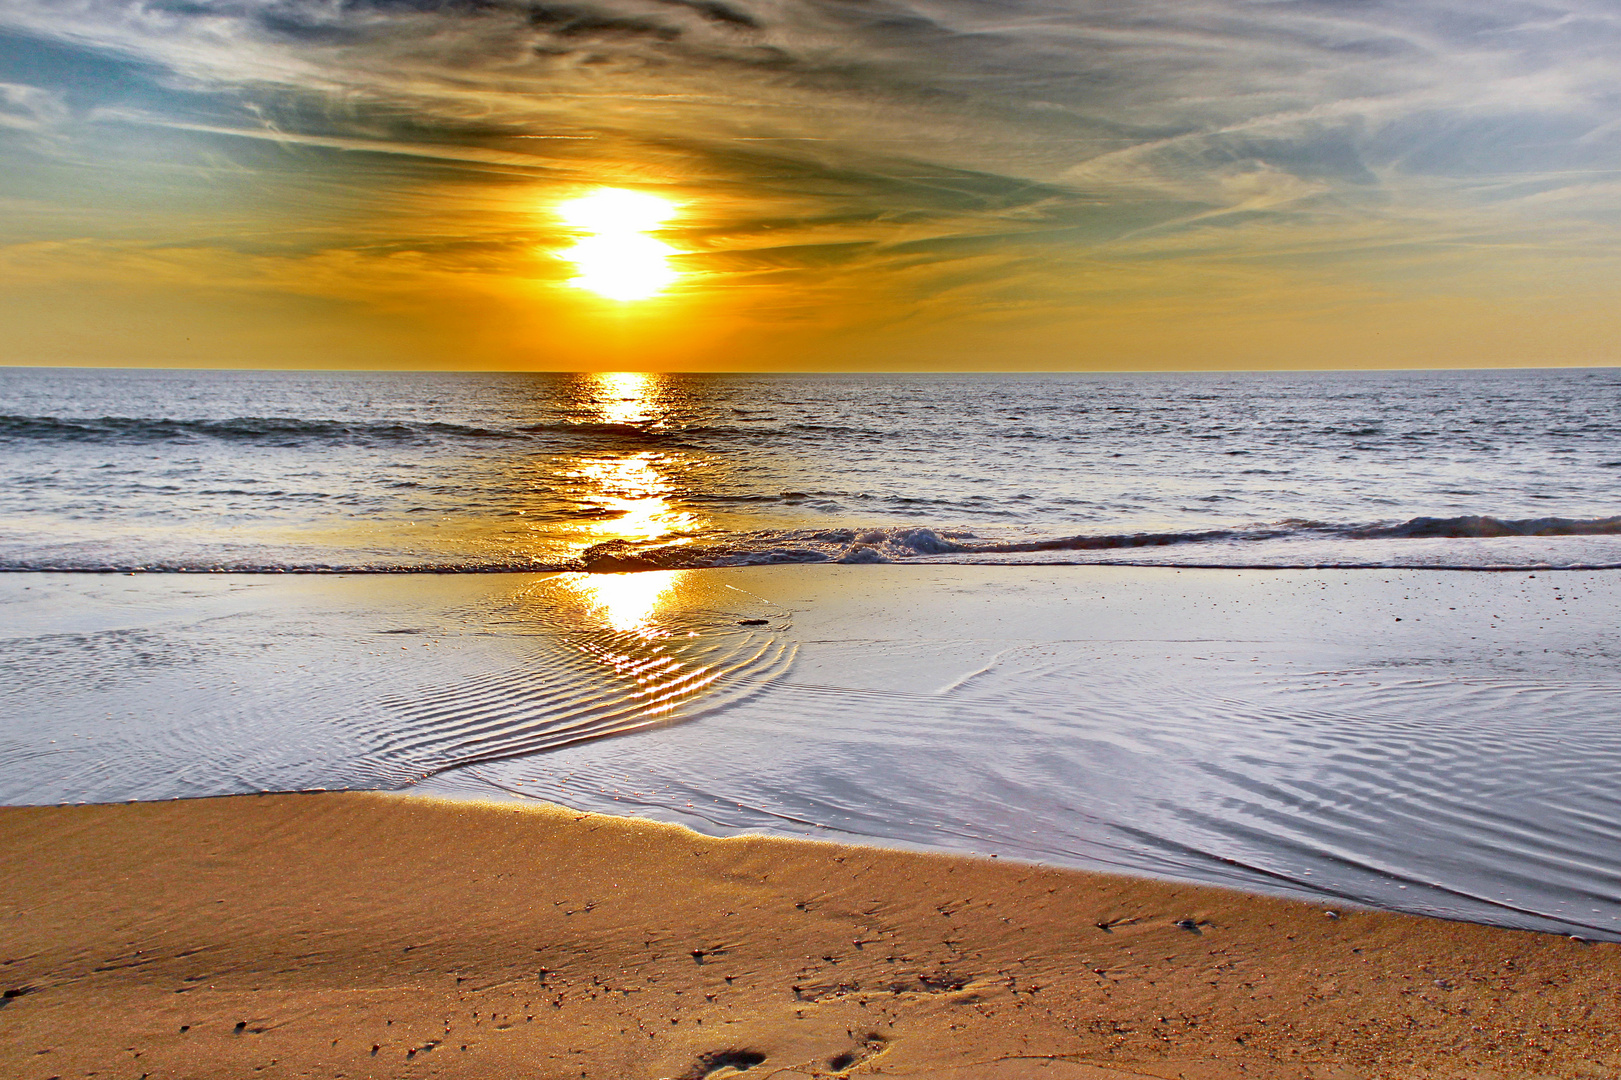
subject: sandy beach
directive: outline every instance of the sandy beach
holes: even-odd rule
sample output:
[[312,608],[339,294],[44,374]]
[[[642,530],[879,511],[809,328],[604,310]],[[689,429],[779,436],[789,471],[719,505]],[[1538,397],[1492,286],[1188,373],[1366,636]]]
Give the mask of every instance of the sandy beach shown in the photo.
[[979,859],[759,837],[716,839],[669,825],[537,806],[455,803],[379,794],[326,793],[107,806],[0,809],[4,912],[0,1072],[13,1077],[371,1077],[794,1078],[877,1075],[953,1078],[1258,1077],[1606,1077],[1621,1074],[1621,1036],[1615,1023],[1621,946],[1402,915],[1343,909],[1209,888]]

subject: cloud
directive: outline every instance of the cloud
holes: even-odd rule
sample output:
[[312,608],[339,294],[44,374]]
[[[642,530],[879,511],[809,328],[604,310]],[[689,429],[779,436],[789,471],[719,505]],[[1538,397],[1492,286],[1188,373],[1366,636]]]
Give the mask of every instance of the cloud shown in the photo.
[[12,83],[0,82],[0,127],[33,132],[47,131],[66,117],[67,110],[60,94],[37,87]]
[[[1221,155],[1366,182],[1369,158],[1392,155],[1379,137],[1391,128],[1426,129],[1484,166],[1523,167],[1535,132],[1512,133],[1513,122],[1556,118],[1581,136],[1616,119],[1619,25],[1612,14],[1577,3],[1240,3],[1235,0],[1074,4],[1021,0],[993,5],[933,0],[734,0],[730,3],[659,0],[172,0],[13,0],[2,16],[15,30],[155,65],[178,87],[244,94],[272,122],[310,136],[475,141],[539,134],[606,137],[638,141],[815,138],[955,167],[983,167],[1038,180],[1095,177],[1121,154],[1174,180]],[[1175,163],[1156,151],[1198,144],[1198,152]]]
[[845,303],[904,324],[919,311],[1069,311],[1109,294],[1196,291],[1216,280],[1249,280],[1250,266],[1310,263],[1358,297],[1427,266],[1433,288],[1514,275],[1468,271],[1453,254],[1535,250],[1551,264],[1615,237],[1621,163],[1621,14],[1599,0],[999,0],[5,0],[0,18],[0,152],[13,167],[0,199],[143,207],[118,243],[201,245],[215,251],[284,251],[294,266],[380,264],[370,295],[398,280],[398,252],[416,252],[412,272],[433,275],[476,257],[499,275],[560,241],[547,202],[598,182],[658,189],[687,207],[671,236],[710,288],[756,297],[760,312]]

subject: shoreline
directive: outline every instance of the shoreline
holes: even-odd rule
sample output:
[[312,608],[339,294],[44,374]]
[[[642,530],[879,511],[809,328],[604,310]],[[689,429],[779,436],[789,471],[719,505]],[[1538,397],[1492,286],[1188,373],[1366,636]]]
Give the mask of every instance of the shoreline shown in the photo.
[[[947,557],[925,554],[875,560],[824,558],[695,563],[638,561],[633,557],[601,563],[577,560],[554,563],[491,564],[463,563],[444,564],[262,565],[20,565],[0,564],[0,574],[165,577],[219,577],[297,578],[587,574],[602,576],[680,572],[741,571],[782,568],[883,567],[892,569],[991,568],[1025,571],[1100,568],[1131,570],[1344,573],[1410,572],[1475,574],[1608,573],[1621,570],[1621,561],[1577,562],[1524,561],[1509,563],[1455,564],[1411,558],[1406,561],[1182,561],[1169,558],[1021,559],[990,554],[977,557]],[[1444,540],[1483,541],[1544,539],[1539,533],[1522,536],[1438,538]],[[1618,535],[1612,532],[1571,534],[1604,541]],[[1175,549],[1175,544],[1142,544],[1147,550]]]
[[1216,888],[993,860],[757,836],[714,838],[669,825],[558,808],[446,802],[378,793],[324,793],[0,810],[0,867],[5,868],[3,1072],[16,1077],[85,1075],[630,1078],[894,1076],[1100,1080],[1131,1075],[1204,1080],[1235,1076],[1308,1078],[1606,1076],[1621,1070],[1621,1036],[1612,1023],[1621,946],[1349,907],[1328,916],[1325,906]]
[[[620,575],[333,576],[329,577],[4,575],[0,585],[8,621],[0,709],[14,718],[9,746],[0,747],[0,803],[43,806],[312,790],[413,790],[428,797],[523,798],[608,814],[629,812],[715,834],[750,832],[911,846],[1266,891],[1526,928],[1621,939],[1617,833],[1606,821],[1621,738],[1614,726],[1621,644],[1611,616],[1621,598],[1616,575],[1198,571],[1167,568],[916,567],[895,575],[864,568],[793,566]],[[655,693],[637,672],[659,673]]]

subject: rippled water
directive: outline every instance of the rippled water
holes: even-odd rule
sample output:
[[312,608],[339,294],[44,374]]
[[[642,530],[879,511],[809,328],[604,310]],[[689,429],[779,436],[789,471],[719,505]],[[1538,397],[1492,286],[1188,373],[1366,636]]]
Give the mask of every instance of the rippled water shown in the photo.
[[292,790],[398,788],[447,769],[529,754],[708,715],[759,689],[789,665],[794,647],[774,631],[786,614],[770,602],[719,582],[576,575],[536,579],[423,577],[404,585],[364,578],[277,581],[229,578],[188,585],[183,579],[22,575],[6,580],[3,607],[8,628],[0,658],[0,803],[115,801]]
[[207,372],[101,372],[0,369],[0,567],[14,569],[618,569],[809,561],[1108,562],[1238,565],[1621,566],[1621,373],[1608,369],[1570,371],[1086,376],[606,376]]

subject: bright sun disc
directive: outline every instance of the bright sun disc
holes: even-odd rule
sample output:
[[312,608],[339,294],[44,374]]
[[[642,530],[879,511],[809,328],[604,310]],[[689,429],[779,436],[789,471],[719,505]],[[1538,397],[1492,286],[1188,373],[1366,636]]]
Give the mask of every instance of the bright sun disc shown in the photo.
[[581,230],[594,233],[622,232],[637,233],[651,230],[674,215],[675,207],[664,199],[649,194],[619,189],[605,188],[562,204],[559,209],[560,215],[570,225]]
[[668,244],[645,234],[674,215],[676,208],[667,201],[652,195],[619,189],[602,189],[559,206],[559,215],[571,226],[587,234],[563,255],[576,265],[580,274],[569,283],[615,301],[643,300],[658,294],[681,276],[670,264],[669,257],[679,252]]
[[679,274],[669,265],[668,257],[676,251],[670,245],[641,234],[616,234],[608,233],[583,238],[567,254],[579,270],[579,275],[570,283],[611,299],[624,301],[648,298],[658,293],[678,278]]

